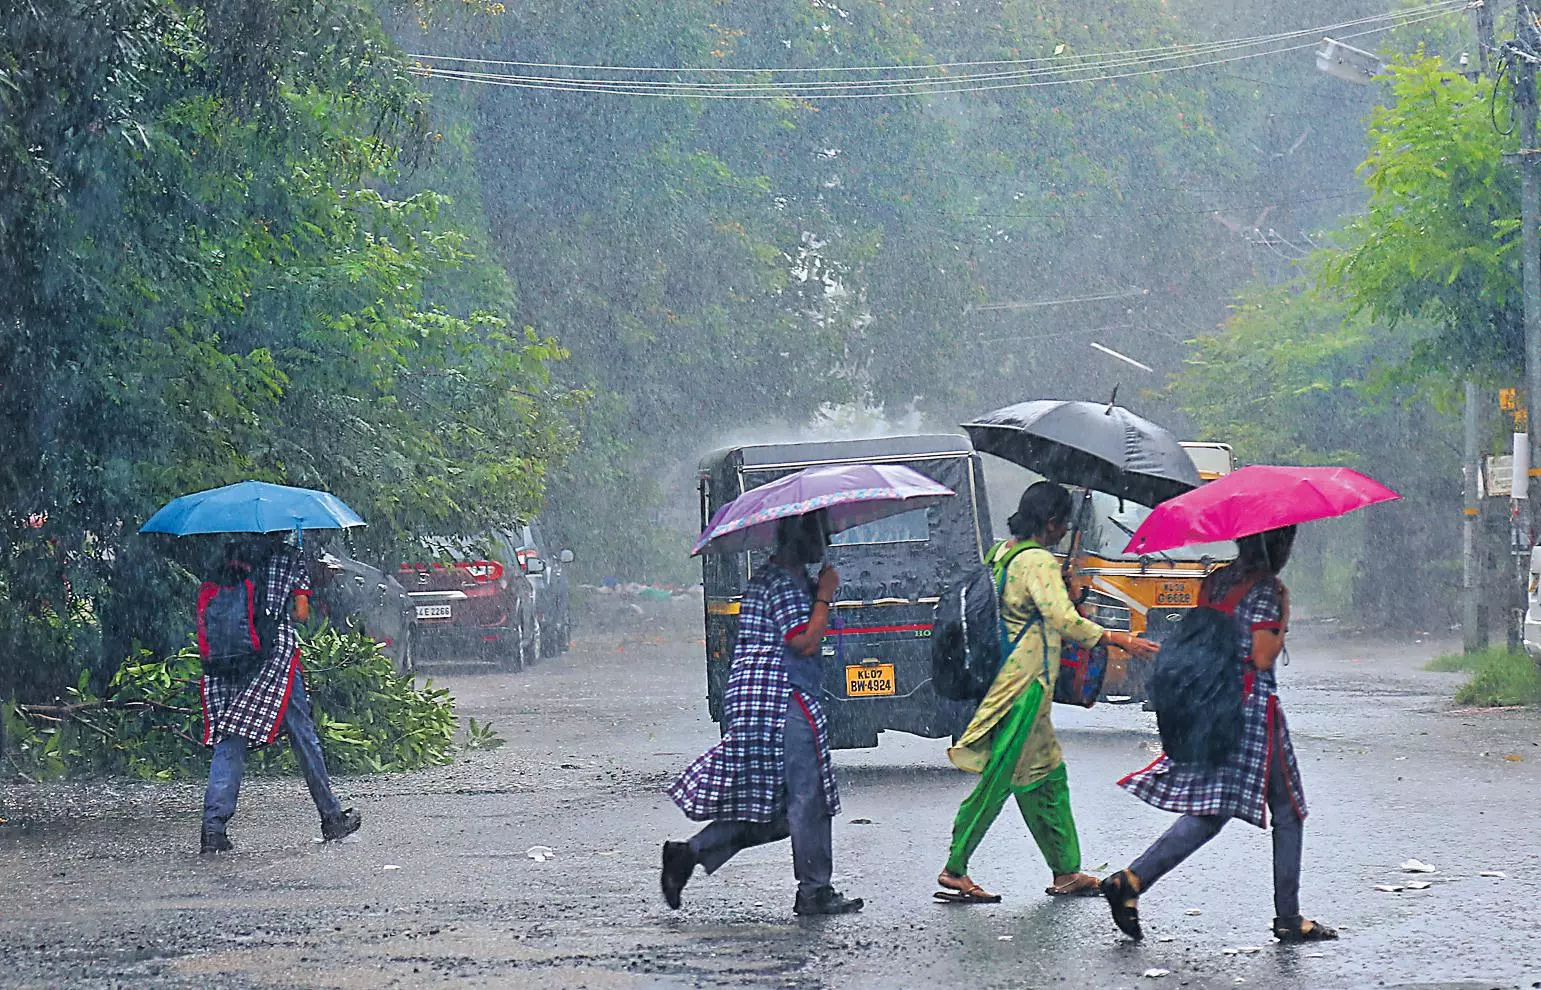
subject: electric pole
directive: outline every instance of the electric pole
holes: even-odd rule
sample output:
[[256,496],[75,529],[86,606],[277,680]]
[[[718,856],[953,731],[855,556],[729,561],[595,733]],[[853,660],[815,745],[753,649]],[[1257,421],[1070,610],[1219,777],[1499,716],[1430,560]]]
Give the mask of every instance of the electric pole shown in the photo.
[[1463,548],[1463,645],[1467,653],[1477,652],[1488,645],[1487,619],[1483,599],[1483,583],[1481,574],[1479,478],[1481,467],[1479,444],[1479,391],[1476,383],[1468,378],[1465,385],[1464,445],[1463,485],[1464,491]]
[[[1527,495],[1529,478],[1541,463],[1537,448],[1541,445],[1541,432],[1536,426],[1541,409],[1541,230],[1541,191],[1534,168],[1537,151],[1537,120],[1536,65],[1538,52],[1536,22],[1528,0],[1516,0],[1516,41],[1507,47],[1515,84],[1515,101],[1522,143],[1518,153],[1521,181],[1523,327],[1525,342],[1525,400],[1529,461],[1526,482]],[[1535,538],[1535,498],[1527,497],[1517,520],[1526,556]],[[1517,568],[1511,580],[1521,580],[1527,568]],[[1516,547],[1510,546],[1510,565],[1514,566]]]
[[[1480,444],[1481,425],[1480,392],[1477,382],[1469,376],[1465,382],[1463,473],[1463,646],[1467,653],[1480,651],[1488,646],[1488,612],[1485,601],[1486,583],[1483,579],[1480,500],[1482,463]],[[1493,18],[1491,9],[1484,0],[1475,0],[1475,8],[1478,45],[1475,71],[1468,75],[1474,85],[1489,74],[1489,54],[1495,51]]]
[[1478,72],[1485,77],[1488,73],[1490,55],[1496,51],[1494,36],[1494,18],[1492,10],[1484,0],[1476,0],[1475,7],[1478,41]]

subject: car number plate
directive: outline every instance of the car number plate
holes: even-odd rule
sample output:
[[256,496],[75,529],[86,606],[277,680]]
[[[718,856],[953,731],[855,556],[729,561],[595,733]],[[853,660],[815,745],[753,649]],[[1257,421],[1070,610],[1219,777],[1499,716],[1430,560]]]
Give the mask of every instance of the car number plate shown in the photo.
[[452,606],[447,604],[416,605],[416,616],[419,620],[428,619],[448,619],[452,617]]
[[895,665],[890,663],[876,664],[850,665],[846,666],[847,692],[849,697],[871,697],[892,696],[896,694]]

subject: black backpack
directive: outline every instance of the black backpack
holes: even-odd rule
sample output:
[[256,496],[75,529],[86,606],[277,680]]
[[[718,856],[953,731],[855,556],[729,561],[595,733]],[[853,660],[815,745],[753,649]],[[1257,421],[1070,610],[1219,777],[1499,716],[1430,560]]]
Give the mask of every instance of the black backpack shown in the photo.
[[1245,581],[1220,604],[1204,604],[1191,610],[1162,642],[1147,688],[1165,753],[1174,763],[1219,767],[1239,749],[1243,730],[1243,630],[1232,612],[1256,582]]
[[1013,642],[1008,642],[998,604],[1007,568],[1016,555],[1033,545],[1024,543],[1006,552],[999,561],[993,560],[999,550],[992,549],[990,564],[982,563],[969,567],[960,580],[944,589],[934,609],[931,642],[932,684],[938,695],[949,700],[978,702],[984,698],[1005,660],[1032,623],[1024,627]]

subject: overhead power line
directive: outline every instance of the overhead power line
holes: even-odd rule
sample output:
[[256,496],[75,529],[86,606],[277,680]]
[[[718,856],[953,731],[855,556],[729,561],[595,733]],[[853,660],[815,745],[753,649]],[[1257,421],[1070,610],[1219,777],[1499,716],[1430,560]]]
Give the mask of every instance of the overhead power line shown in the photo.
[[[1070,211],[1042,214],[979,212],[917,208],[917,212],[937,214],[970,220],[1052,222],[1097,220],[1126,221],[1134,219],[1163,219],[1260,210],[1276,203],[1260,201],[1249,203],[1232,203],[1218,206],[1093,214]],[[1293,199],[1292,205],[1296,206],[1362,198],[1363,192],[1351,192]]]
[[1095,61],[1133,56],[1147,56],[1215,47],[1239,47],[1269,43],[1405,18],[1435,11],[1442,13],[1467,7],[1467,0],[1436,0],[1422,7],[1403,9],[1310,28],[1201,43],[1178,43],[1170,45],[1096,53],[1058,55],[1006,60],[985,60],[853,66],[813,67],[727,67],[618,66],[598,63],[537,62],[419,54],[409,54],[409,58],[536,69],[653,73],[749,74],[926,71],[971,67],[1033,65]]
[[[849,99],[937,95],[1105,81],[1209,67],[1310,48],[1327,32],[1346,40],[1433,20],[1465,8],[1467,0],[1437,0],[1429,5],[1293,31],[1212,42],[1083,55],[1066,55],[1028,59],[826,68],[698,68],[525,62],[419,54],[411,71],[420,76],[531,90],[667,98],[756,100],[795,99]],[[509,67],[540,72],[489,71]],[[746,73],[762,78],[739,82]],[[853,73],[868,73],[868,78],[849,78]],[[985,67],[992,71],[952,71]],[[808,78],[822,73],[835,78]]]
[[983,312],[1034,309],[1123,299],[1142,296],[1148,294],[1149,290],[1144,288],[1131,289],[1080,297],[1016,302],[1005,302],[970,306],[969,310],[976,312]]

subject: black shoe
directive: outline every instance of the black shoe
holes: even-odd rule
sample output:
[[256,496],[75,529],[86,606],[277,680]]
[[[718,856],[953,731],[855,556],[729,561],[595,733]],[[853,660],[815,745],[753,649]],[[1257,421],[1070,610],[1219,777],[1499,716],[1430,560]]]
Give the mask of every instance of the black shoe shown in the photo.
[[1138,901],[1139,893],[1132,872],[1124,870],[1110,876],[1100,882],[1099,887],[1109,905],[1114,923],[1128,937],[1137,941],[1142,940],[1143,936],[1138,913]]
[[662,850],[662,866],[660,879],[661,889],[666,902],[671,909],[678,909],[681,905],[681,894],[696,865],[696,860],[687,842],[665,841]]
[[829,886],[821,888],[811,897],[806,897],[799,891],[794,904],[794,913],[798,915],[838,915],[859,912],[864,906],[864,901],[860,898],[849,898]]
[[323,818],[322,823],[322,837],[324,842],[338,841],[355,832],[361,827],[362,819],[360,814],[350,808],[342,811],[336,815]]
[[223,853],[233,850],[233,845],[228,838],[225,831],[205,828],[201,832],[200,855]]

